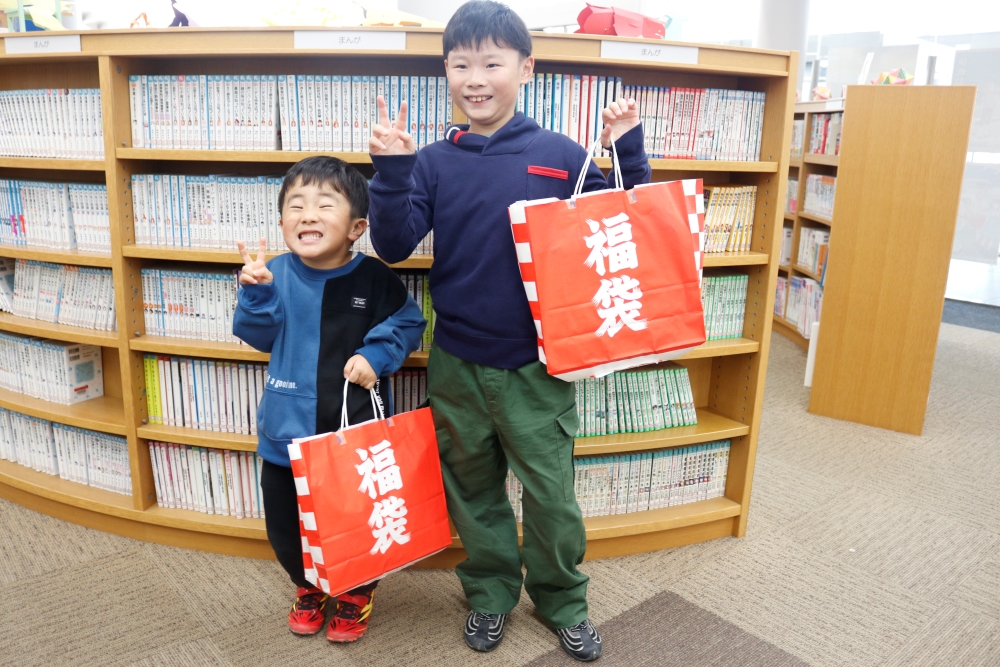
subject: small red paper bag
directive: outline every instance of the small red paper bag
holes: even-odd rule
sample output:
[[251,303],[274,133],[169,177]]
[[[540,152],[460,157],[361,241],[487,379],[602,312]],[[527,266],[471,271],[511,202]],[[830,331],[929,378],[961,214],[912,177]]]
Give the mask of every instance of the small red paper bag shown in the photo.
[[424,408],[385,419],[374,420],[326,434],[296,440],[288,446],[298,497],[306,579],[327,593],[337,595],[380,578],[450,546],[451,540],[434,424],[430,409]]
[[516,202],[509,210],[521,273],[538,334],[540,360],[546,364],[549,374],[568,381],[607,375],[612,372],[675,358],[706,341],[700,289],[701,255],[704,245],[704,220],[700,179],[644,184],[626,192],[622,188],[579,194],[589,161],[588,157],[572,200],[544,200]]

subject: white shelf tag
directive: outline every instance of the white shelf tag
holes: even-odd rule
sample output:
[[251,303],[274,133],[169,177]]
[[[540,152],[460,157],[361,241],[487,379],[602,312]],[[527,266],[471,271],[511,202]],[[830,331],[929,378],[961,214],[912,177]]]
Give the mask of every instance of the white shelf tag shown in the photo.
[[843,110],[843,100],[839,100],[827,101],[825,104],[825,111],[839,111]]
[[80,35],[53,35],[47,32],[36,32],[36,36],[22,37],[5,37],[6,54],[58,53],[81,52],[81,46]]
[[294,31],[294,49],[371,50],[406,50],[406,32],[372,31],[322,30],[318,31]]
[[636,42],[601,40],[601,58],[687,64],[698,64],[698,48],[647,42]]

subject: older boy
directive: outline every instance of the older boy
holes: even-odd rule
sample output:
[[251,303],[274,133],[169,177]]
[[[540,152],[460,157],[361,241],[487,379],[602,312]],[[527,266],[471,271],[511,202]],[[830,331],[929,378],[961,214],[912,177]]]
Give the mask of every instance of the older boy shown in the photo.
[[[296,493],[287,447],[291,439],[339,430],[345,378],[367,390],[375,386],[388,406],[387,378],[419,344],[425,325],[421,312],[397,276],[379,260],[351,252],[351,246],[365,230],[369,203],[367,184],[358,170],[336,158],[314,157],[299,162],[289,170],[278,193],[282,235],[290,251],[265,263],[265,240],[261,238],[257,257],[253,260],[242,241],[238,245],[244,262],[233,326],[234,334],[255,348],[271,354],[264,396],[258,410],[258,452],[264,460],[261,482],[268,538],[278,559],[297,587],[296,601],[289,615],[289,629],[296,635],[313,635],[323,628],[327,595],[305,580]],[[341,643],[359,640],[367,628],[377,581],[337,596],[335,612],[327,629],[327,640]],[[375,419],[368,391],[348,391],[347,407],[351,423]]]
[[[438,320],[428,370],[430,404],[435,418],[449,510],[469,557],[456,568],[472,610],[465,625],[465,641],[476,651],[491,651],[501,642],[506,617],[519,601],[523,562],[528,572],[522,581],[540,616],[557,632],[563,649],[579,661],[595,660],[601,653],[601,638],[589,619],[586,592],[588,577],[577,570],[586,550],[586,535],[573,489],[573,447],[577,424],[573,384],[549,376],[537,357],[537,336],[521,280],[507,209],[514,201],[550,197],[569,199],[587,153],[571,139],[543,129],[515,109],[520,86],[533,77],[532,41],[522,19],[498,2],[476,1],[460,6],[443,33],[445,64],[452,98],[469,119],[469,125],[449,128],[447,138],[417,152],[407,132],[405,103],[391,125],[384,100],[379,100],[380,120],[369,143],[376,174],[370,189],[372,238],[380,256],[391,262],[406,258],[429,229],[435,229],[435,261],[429,278]],[[634,100],[620,99],[603,110],[603,143],[615,138],[626,187],[649,181],[650,172]],[[508,464],[524,487],[523,549],[519,552],[516,521],[503,490]],[[593,164],[586,176],[584,191],[608,188],[607,178]]]

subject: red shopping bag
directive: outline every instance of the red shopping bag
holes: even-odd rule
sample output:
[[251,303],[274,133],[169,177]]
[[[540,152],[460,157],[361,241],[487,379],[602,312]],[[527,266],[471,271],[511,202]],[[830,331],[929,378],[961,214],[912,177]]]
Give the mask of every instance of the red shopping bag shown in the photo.
[[[295,440],[288,447],[297,491],[306,579],[327,593],[337,595],[380,578],[450,546],[451,539],[434,424],[430,410],[425,408],[353,426],[346,426],[346,394],[348,387],[346,382],[341,431]],[[372,390],[373,408],[382,415],[381,403]]]
[[704,246],[704,215],[701,179],[646,184],[624,192],[620,172],[616,171],[618,189],[580,194],[590,159],[589,153],[571,200],[517,201],[509,210],[521,274],[538,333],[540,360],[546,364],[549,374],[568,381],[607,375],[612,372],[675,358],[706,341],[700,289],[701,257]]

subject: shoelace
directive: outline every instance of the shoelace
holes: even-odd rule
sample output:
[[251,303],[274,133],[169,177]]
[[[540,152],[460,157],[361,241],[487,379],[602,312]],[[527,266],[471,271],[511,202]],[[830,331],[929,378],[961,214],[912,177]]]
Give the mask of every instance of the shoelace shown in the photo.
[[362,608],[358,605],[348,602],[340,601],[338,610],[337,617],[348,620],[356,620],[360,618]]
[[299,612],[304,611],[313,611],[318,610],[322,603],[325,596],[323,593],[311,593],[298,598],[294,609]]

